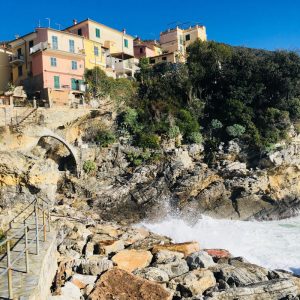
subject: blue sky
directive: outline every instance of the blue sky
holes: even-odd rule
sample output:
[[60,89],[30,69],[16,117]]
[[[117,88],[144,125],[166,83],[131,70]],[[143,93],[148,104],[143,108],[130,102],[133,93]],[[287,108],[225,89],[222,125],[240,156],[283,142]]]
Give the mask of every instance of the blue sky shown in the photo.
[[51,27],[58,29],[58,23],[63,28],[72,24],[73,19],[81,20],[90,18],[120,30],[126,28],[129,34],[146,39],[159,38],[159,32],[168,28],[170,23],[179,22],[198,22],[207,26],[208,39],[236,45],[268,49],[286,49],[297,50],[300,46],[300,0],[287,0],[283,1],[275,0],[254,0],[250,1],[244,0],[186,0],[160,1],[156,0],[148,1],[116,0],[75,0],[27,1],[16,0],[14,1],[4,1],[1,6],[2,12],[0,20],[0,40],[12,40],[16,34],[22,35],[32,31],[40,22],[42,26],[48,26],[48,21],[44,18],[51,18]]

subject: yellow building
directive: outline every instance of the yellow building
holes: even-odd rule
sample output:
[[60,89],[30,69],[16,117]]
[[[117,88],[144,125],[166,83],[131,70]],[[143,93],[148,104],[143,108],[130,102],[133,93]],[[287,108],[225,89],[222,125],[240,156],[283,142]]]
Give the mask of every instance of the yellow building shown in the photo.
[[195,26],[184,29],[177,27],[173,29],[169,29],[165,31],[160,33],[160,45],[162,49],[163,53],[167,54],[168,53],[176,53],[176,56],[186,58],[186,50],[189,45],[197,40],[207,41],[206,28],[202,26],[197,25]]
[[85,68],[90,69],[92,69],[97,66],[104,70],[106,69],[106,61],[107,49],[102,47],[102,44],[88,39],[84,39],[84,43],[85,63]]
[[24,81],[32,72],[32,58],[30,55],[30,48],[32,48],[34,44],[34,40],[35,40],[37,36],[36,32],[33,32],[26,35],[19,37],[15,40],[10,42],[11,49],[12,53],[10,60],[10,64],[12,68],[12,83],[17,86],[19,85],[23,85]]
[[4,48],[0,48],[0,95],[7,91],[8,83],[10,82],[11,78],[11,68],[9,63],[9,59],[11,54],[8,50]]
[[65,31],[85,37],[86,68],[92,68],[96,65],[106,69],[105,70],[109,75],[115,77],[132,77],[138,68],[137,66],[138,62],[134,58],[133,42],[134,38],[127,34],[125,30],[119,31],[102,24],[89,19],[79,22],[78,24],[76,20],[73,21],[73,25],[65,29]]

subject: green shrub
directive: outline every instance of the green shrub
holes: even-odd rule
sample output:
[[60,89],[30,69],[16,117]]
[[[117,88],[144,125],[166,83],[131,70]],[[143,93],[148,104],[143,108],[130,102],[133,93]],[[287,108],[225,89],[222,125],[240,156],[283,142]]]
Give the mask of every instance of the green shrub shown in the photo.
[[213,130],[220,129],[223,127],[222,121],[221,123],[218,119],[213,119],[211,122],[211,127]]
[[139,133],[136,138],[135,142],[136,146],[143,148],[158,149],[160,146],[160,139],[158,135],[151,133]]
[[188,141],[191,143],[201,144],[203,142],[203,138],[201,134],[198,132],[193,132],[189,135],[188,136]]
[[238,137],[242,136],[245,132],[246,131],[245,127],[239,124],[233,124],[235,125],[229,126],[226,128],[226,132],[227,132],[229,136],[234,137]]
[[89,160],[85,161],[83,165],[83,169],[85,173],[90,174],[90,173],[95,171],[96,170],[96,166],[95,163]]
[[175,126],[170,127],[168,133],[168,137],[171,139],[173,139],[179,136],[180,135],[180,131],[179,127],[175,125]]
[[114,133],[112,131],[104,130],[99,130],[95,139],[95,141],[99,143],[102,147],[107,147],[112,144],[116,141],[116,137]]

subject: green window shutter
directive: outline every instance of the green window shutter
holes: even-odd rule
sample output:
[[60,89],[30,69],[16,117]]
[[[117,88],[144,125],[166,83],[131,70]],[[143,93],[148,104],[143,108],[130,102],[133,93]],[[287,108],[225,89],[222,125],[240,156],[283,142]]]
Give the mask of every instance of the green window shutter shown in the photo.
[[75,53],[75,44],[74,40],[69,40],[69,52],[74,53]]
[[127,39],[124,39],[124,47],[128,48],[129,47],[129,43]]
[[98,28],[96,28],[96,37],[99,38],[100,38],[100,29]]
[[58,40],[57,36],[52,36],[52,49],[57,50],[58,48]]
[[59,89],[60,87],[60,77],[58,76],[54,76],[54,88],[55,88]]
[[77,86],[77,80],[73,78],[71,80],[71,84],[72,90],[77,90],[78,89]]

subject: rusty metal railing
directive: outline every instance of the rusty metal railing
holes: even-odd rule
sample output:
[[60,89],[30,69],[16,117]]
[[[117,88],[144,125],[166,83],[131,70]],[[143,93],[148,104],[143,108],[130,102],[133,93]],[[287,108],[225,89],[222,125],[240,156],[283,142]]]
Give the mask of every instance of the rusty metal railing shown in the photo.
[[[3,259],[6,257],[7,264],[5,269],[0,274],[0,278],[6,275],[7,277],[8,295],[8,299],[13,299],[14,295],[13,290],[13,269],[20,260],[24,257],[25,272],[28,273],[30,270],[30,255],[40,255],[40,241],[39,237],[41,230],[43,233],[43,242],[47,242],[47,231],[50,231],[50,225],[51,221],[50,208],[47,202],[41,198],[36,198],[20,213],[9,223],[9,229],[6,233],[6,238],[0,242],[0,249],[5,246],[5,251],[1,254]],[[24,245],[23,250],[20,251],[16,257],[12,258],[12,251],[18,244],[19,246],[24,239]],[[35,254],[31,254],[29,251],[31,244],[35,244]],[[17,223],[22,224],[12,235],[10,231],[16,230],[12,227]],[[28,220],[32,216],[34,220],[34,224],[29,224]],[[34,233],[31,241],[30,242],[29,235],[32,230]],[[39,225],[39,211],[42,219],[42,225]],[[34,225],[34,228],[33,228],[29,225]],[[20,218],[23,222],[19,222]]]

